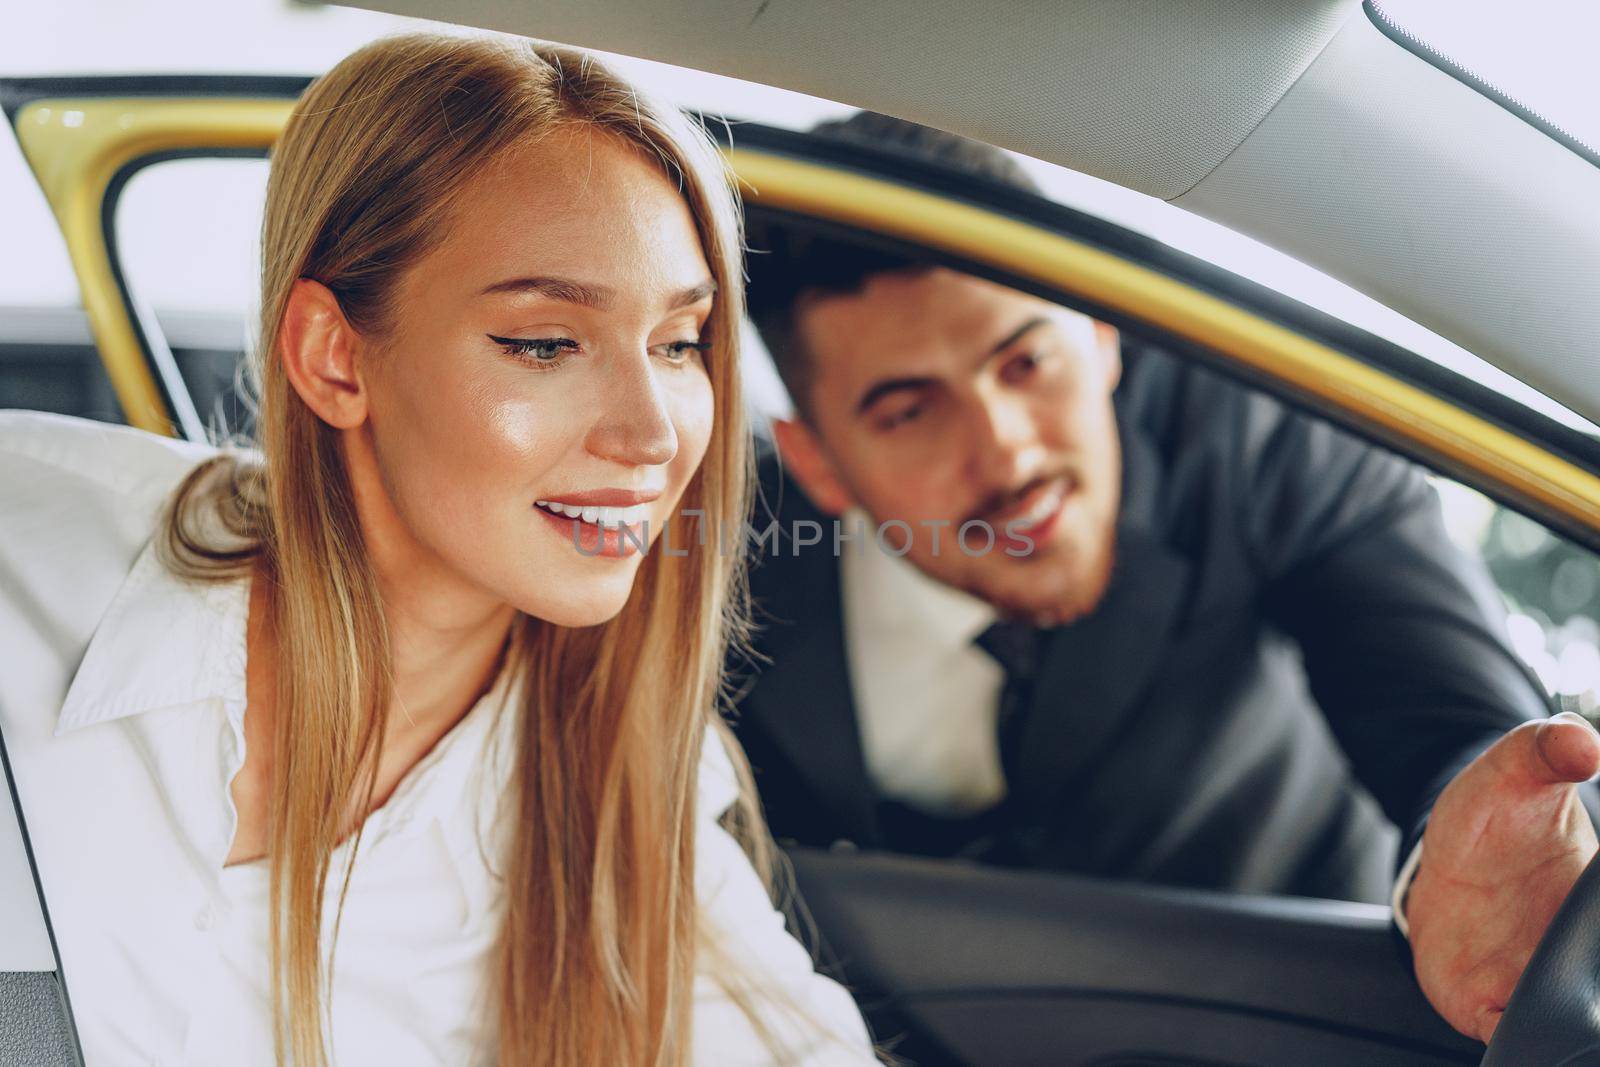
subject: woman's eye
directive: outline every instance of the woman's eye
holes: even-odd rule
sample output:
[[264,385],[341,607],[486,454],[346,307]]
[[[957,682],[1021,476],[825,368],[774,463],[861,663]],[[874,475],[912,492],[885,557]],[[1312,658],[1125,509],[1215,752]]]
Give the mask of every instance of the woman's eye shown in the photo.
[[704,355],[711,347],[710,343],[686,340],[668,343],[663,347],[669,360],[676,363],[682,363]]
[[542,366],[552,366],[560,363],[564,354],[580,348],[576,341],[566,338],[512,338],[486,335],[493,341],[501,346],[504,352],[526,363]]

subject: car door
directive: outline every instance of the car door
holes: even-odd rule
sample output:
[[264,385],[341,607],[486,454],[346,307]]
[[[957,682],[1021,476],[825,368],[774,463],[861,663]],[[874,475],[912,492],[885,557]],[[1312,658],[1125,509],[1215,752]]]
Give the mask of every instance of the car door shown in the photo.
[[[845,848],[791,852],[802,896],[820,933],[822,956],[848,980],[880,1034],[900,1038],[895,1051],[924,1064],[1082,1064],[1473,1063],[1483,1050],[1442,1024],[1416,988],[1386,907],[1182,891],[864,853]],[[1592,545],[1590,506],[1569,510],[1569,489],[1593,501],[1596,441],[1412,353],[1193,257],[1059,205],[861,145],[827,143],[781,132],[739,129],[740,171],[756,187],[747,211],[873,247],[890,246],[1057,300],[1261,388],[1482,488]]]
[[[51,206],[67,245],[100,362],[123,421],[154,432],[202,437],[205,432],[170,346],[149,311],[130,290],[117,253],[116,202],[130,177],[144,166],[190,153],[264,156],[305,79],[254,79],[223,83],[213,79],[38,79],[0,83],[0,104]],[[24,816],[10,778],[9,764],[0,761],[6,800],[0,804],[0,1063],[52,1067],[81,1062],[67,989],[48,920],[47,900],[34,872]],[[103,402],[78,404],[69,397],[67,404],[111,416]],[[3,373],[27,376],[28,365],[11,363]],[[7,395],[33,395],[25,387]]]
[[34,875],[31,856],[5,754],[3,738],[0,738],[0,778],[4,779],[6,801],[0,804],[0,1062],[60,1067],[80,1063],[70,1010],[53,940],[43,909],[42,897]]
[[[802,852],[794,856],[799,883],[831,954],[882,1027],[911,1035],[904,1049],[931,1063],[1271,1063],[1293,1062],[1472,1063],[1481,1051],[1438,1021],[1415,988],[1383,908],[1315,902],[1289,902],[1145,889],[881,858]],[[1245,379],[1461,478],[1586,543],[1600,543],[1600,448],[1589,438],[1380,339],[1138,234],[1063,206],[858,146],[831,145],[791,132],[741,125],[729,153],[753,212],[779,215],[867,241],[906,247],[1091,313]],[[0,83],[0,99],[66,237],[99,353],[128,423],[158,432],[201,438],[208,431],[180,357],[119,254],[117,220],[122,195],[140,172],[172,161],[263,158],[305,79],[157,78],[16,80]],[[6,1009],[0,1024],[25,1037],[37,1026],[72,1053],[63,981],[41,935],[47,906],[12,848],[0,903],[28,934],[5,945],[38,1007]]]

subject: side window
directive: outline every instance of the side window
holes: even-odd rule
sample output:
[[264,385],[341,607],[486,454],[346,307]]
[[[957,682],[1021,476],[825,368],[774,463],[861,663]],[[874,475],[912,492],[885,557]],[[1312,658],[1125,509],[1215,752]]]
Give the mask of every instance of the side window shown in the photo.
[[[772,663],[751,681],[739,721],[774,835],[806,847],[838,844],[1160,883],[1387,903],[1400,845],[1448,746],[1468,747],[1555,704],[1594,717],[1600,712],[1600,560],[1459,482],[1431,476],[1446,534],[1432,520],[1433,500],[1414,468],[1390,461],[1386,449],[1226,372],[1229,361],[1123,324],[1119,360],[1101,351],[1118,341],[1091,319],[951,265],[915,248],[895,247],[757,210],[749,230],[751,299],[764,326],[821,304],[795,299],[797,276],[835,301],[832,314],[811,316],[804,364],[788,369],[809,385],[809,410],[832,412],[808,427],[863,514],[831,519],[812,506],[838,490],[803,459],[762,470],[778,531],[762,516],[752,583],[759,617],[774,619],[755,649]],[[980,529],[942,553],[931,529],[984,525],[1031,530],[1021,553],[1005,553]],[[864,787],[848,794],[818,769],[854,750]],[[812,595],[821,574],[838,598]],[[874,818],[850,814],[863,795]],[[817,679],[802,703],[789,694]],[[785,715],[806,717],[803,738]]]
[[5,198],[0,233],[0,388],[0,407],[39,410],[119,423],[125,419],[94,344],[64,239],[43,193],[31,175],[10,129],[0,130],[0,192]]
[[1481,556],[1505,599],[1512,645],[1564,710],[1578,712],[1593,721],[1600,721],[1600,594],[1600,560],[1593,553],[1475,491],[1447,479],[1435,479],[1450,534],[1462,548]]
[[248,432],[251,414],[242,390],[243,359],[256,329],[260,231],[268,170],[267,160],[256,158],[188,158],[160,162],[141,168],[127,181],[115,205],[114,224],[117,257],[134,306],[153,345],[168,347],[202,424],[211,434]]
[[[1529,385],[1351,287],[1280,252],[1201,217],[1152,198],[1025,156],[1014,156],[1052,200],[1092,212],[1327,313],[1496,393],[1505,403],[1600,441],[1600,427]],[[1562,707],[1596,719],[1600,707],[1600,559],[1536,523],[1459,484],[1436,478],[1451,534],[1463,548],[1483,557],[1507,602],[1512,642]],[[1504,61],[1502,39],[1479,32],[1470,18],[1444,19],[1443,8],[1410,0],[1388,0],[1379,6],[1380,21],[1401,27],[1396,38],[1434,63],[1441,57],[1427,43],[1477,51],[1482,62]],[[1542,101],[1550,106],[1584,98],[1569,91]],[[1527,75],[1534,69],[1525,64],[1514,73]],[[1554,83],[1527,87],[1548,90]]]
[[100,360],[85,316],[80,308],[68,306],[12,306],[0,316],[0,408],[20,408],[77,416],[118,424],[125,421],[117,398]]

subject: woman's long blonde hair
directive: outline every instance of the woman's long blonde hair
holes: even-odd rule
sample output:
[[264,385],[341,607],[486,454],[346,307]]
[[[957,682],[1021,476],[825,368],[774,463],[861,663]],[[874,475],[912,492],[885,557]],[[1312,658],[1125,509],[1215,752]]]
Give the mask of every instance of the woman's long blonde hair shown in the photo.
[[[654,105],[583,52],[518,39],[414,34],[378,41],[344,60],[303,94],[274,152],[264,223],[260,338],[252,373],[257,394],[259,462],[231,451],[192,473],[175,495],[162,538],[170,565],[196,578],[221,579],[260,569],[267,579],[270,624],[278,647],[270,837],[272,967],[278,1056],[303,1067],[326,1064],[321,904],[348,813],[369,810],[391,691],[389,636],[336,431],[320,420],[291,387],[278,356],[280,326],[292,284],[309,277],[329,287],[355,329],[382,342],[399,276],[436,244],[467,183],[488,161],[563,124],[588,123],[631,143],[677,182],[696,223],[719,292],[706,335],[716,421],[703,464],[687,488],[681,507],[702,509],[710,526],[741,528],[750,476],[738,370],[738,328],[742,297],[738,205],[720,155],[705,134],[673,110]],[[504,863],[506,907],[497,965],[498,1045],[502,1062],[557,1067],[684,1064],[687,1054],[697,928],[693,881],[697,770],[706,729],[723,731],[718,684],[727,643],[743,635],[742,556],[712,536],[685,557],[648,554],[627,605],[613,621],[589,629],[563,629],[520,615],[507,647],[507,667],[524,678],[512,844]],[[740,761],[746,791],[740,814],[754,842],[764,841]],[[238,540],[224,545],[202,530],[217,515]]]

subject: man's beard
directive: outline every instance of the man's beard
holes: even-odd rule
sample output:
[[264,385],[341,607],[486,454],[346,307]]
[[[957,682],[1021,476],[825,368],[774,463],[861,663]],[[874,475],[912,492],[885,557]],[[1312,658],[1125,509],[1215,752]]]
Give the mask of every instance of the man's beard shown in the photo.
[[1068,587],[1046,604],[1030,598],[1007,598],[1005,594],[979,584],[964,591],[988,602],[1002,617],[1027,622],[1041,628],[1067,625],[1092,613],[1102,602],[1110,582],[1116,556],[1116,528],[1114,522],[1108,522],[1100,536],[1093,539],[1093,557],[1071,569],[1081,572],[1069,581]]

